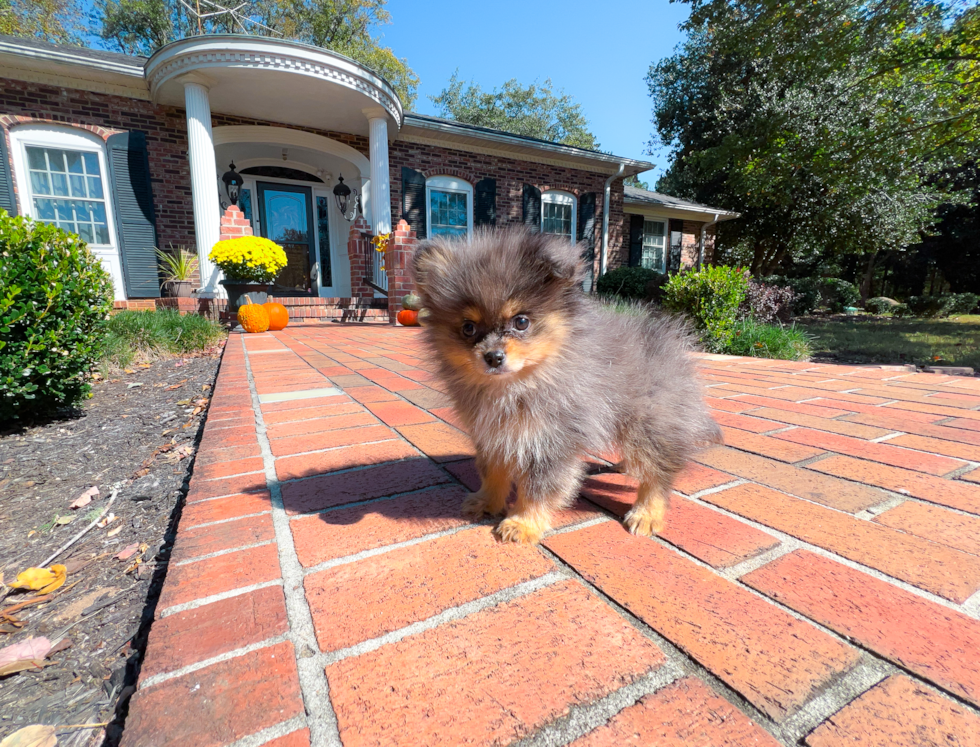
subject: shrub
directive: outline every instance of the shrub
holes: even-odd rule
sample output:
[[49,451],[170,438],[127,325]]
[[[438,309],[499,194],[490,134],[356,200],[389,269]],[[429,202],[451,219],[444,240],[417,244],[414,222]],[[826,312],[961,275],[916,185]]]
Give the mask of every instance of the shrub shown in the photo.
[[900,318],[908,317],[913,316],[907,304],[905,303],[899,303],[891,308],[893,316]]
[[723,352],[734,355],[789,360],[804,360],[810,358],[810,339],[806,333],[794,326],[762,324],[753,319],[744,319],[735,326],[731,342]]
[[977,294],[966,292],[968,293],[948,294],[950,298],[948,306],[950,314],[969,314],[975,310],[980,302],[980,298]]
[[663,304],[667,309],[688,314],[694,322],[703,343],[707,349],[717,352],[723,351],[730,342],[739,316],[739,308],[746,296],[748,287],[748,273],[740,268],[721,266],[706,266],[699,270],[682,272],[670,277],[663,288]]
[[135,359],[151,357],[162,354],[178,354],[199,351],[217,343],[224,336],[224,330],[219,324],[204,317],[194,314],[181,315],[174,309],[163,309],[155,311],[124,311],[112,316],[107,324],[106,346],[107,350],[106,361],[112,365],[127,366]]
[[877,297],[866,300],[865,304],[865,309],[872,314],[881,315],[894,312],[894,307],[900,305],[895,300],[883,297]]
[[601,295],[612,295],[623,299],[636,300],[659,300],[661,286],[666,282],[666,276],[653,270],[639,267],[621,267],[610,271],[599,277],[596,286],[597,293]]
[[0,422],[44,417],[61,408],[77,405],[89,391],[88,374],[102,347],[102,328],[112,307],[113,291],[110,276],[79,237],[52,226],[21,217],[13,218],[0,209]]
[[854,284],[838,278],[822,278],[820,282],[821,301],[831,312],[838,313],[842,312],[848,307],[857,307],[861,299],[860,292]]
[[821,304],[820,280],[813,278],[787,278],[779,276],[770,276],[760,279],[764,284],[790,288],[794,294],[791,310],[793,316],[802,316],[810,314]]
[[776,322],[788,322],[792,315],[792,304],[795,294],[791,288],[758,282],[753,280],[749,282],[746,299],[742,306],[743,316],[751,315],[758,323],[769,324]]
[[911,315],[920,317],[935,318],[943,318],[955,314],[966,314],[971,312],[977,305],[979,299],[977,295],[972,293],[962,293],[958,294],[942,294],[938,296],[912,296],[906,301]]

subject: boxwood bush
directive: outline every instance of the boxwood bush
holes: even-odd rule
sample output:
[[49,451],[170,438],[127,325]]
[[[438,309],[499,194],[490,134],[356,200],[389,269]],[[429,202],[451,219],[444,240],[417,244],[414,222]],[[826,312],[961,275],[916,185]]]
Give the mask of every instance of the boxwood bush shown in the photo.
[[669,310],[685,313],[692,319],[706,348],[714,352],[724,352],[730,345],[739,316],[739,307],[747,296],[749,279],[746,270],[724,266],[707,266],[697,271],[692,270],[678,273],[670,277],[663,288],[663,306]]
[[596,286],[597,293],[604,296],[615,296],[622,299],[644,301],[659,301],[660,290],[666,280],[666,276],[654,270],[638,267],[619,267],[599,277]]
[[860,304],[861,298],[860,292],[854,284],[838,278],[824,278],[820,280],[821,301],[831,312],[840,313],[848,307],[856,307]]
[[49,416],[59,409],[78,404],[89,391],[88,374],[100,353],[103,326],[112,307],[113,293],[110,276],[80,238],[56,227],[19,217],[12,217],[0,209],[0,422],[9,423]]
[[877,315],[882,315],[893,312],[894,308],[899,305],[897,301],[884,297],[869,298],[865,303],[865,309],[870,313]]

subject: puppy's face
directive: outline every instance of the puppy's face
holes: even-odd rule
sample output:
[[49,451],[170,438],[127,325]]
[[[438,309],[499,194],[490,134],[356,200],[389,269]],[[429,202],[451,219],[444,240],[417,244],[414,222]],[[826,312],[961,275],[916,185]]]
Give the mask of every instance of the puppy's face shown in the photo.
[[422,244],[414,260],[415,280],[429,316],[426,323],[438,351],[460,376],[476,386],[497,386],[518,377],[532,376],[535,369],[562,350],[570,332],[570,317],[581,296],[580,286],[581,268],[575,249],[567,244],[523,231],[482,232],[468,242],[436,240]]

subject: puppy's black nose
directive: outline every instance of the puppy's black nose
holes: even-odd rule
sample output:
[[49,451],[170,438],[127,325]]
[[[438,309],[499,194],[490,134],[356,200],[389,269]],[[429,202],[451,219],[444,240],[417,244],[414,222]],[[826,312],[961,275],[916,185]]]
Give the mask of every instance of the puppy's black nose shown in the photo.
[[489,351],[484,354],[484,359],[488,366],[495,368],[503,364],[505,357],[505,353],[500,350],[492,350],[494,351]]

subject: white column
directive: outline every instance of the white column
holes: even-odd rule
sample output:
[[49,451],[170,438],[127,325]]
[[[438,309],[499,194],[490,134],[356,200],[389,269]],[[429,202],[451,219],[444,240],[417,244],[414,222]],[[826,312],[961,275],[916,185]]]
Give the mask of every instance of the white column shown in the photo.
[[373,231],[375,235],[391,232],[391,212],[387,122],[387,114],[383,108],[363,110],[369,122],[370,160],[371,185],[370,190],[372,213],[371,219]]
[[217,284],[221,273],[207,257],[220,237],[220,208],[217,187],[217,175],[208,90],[207,86],[196,80],[184,79],[184,83],[193,209],[196,243],[202,285],[198,295],[213,296],[224,295]]

